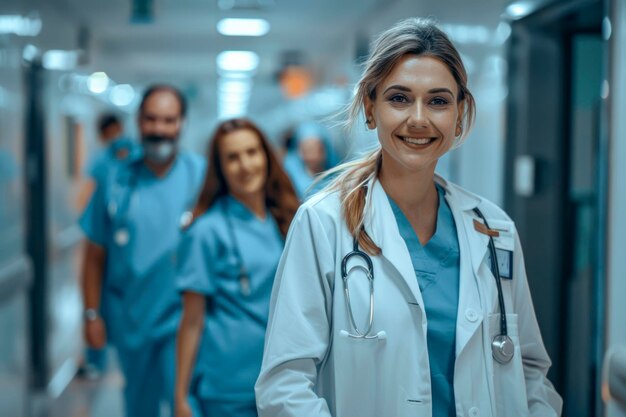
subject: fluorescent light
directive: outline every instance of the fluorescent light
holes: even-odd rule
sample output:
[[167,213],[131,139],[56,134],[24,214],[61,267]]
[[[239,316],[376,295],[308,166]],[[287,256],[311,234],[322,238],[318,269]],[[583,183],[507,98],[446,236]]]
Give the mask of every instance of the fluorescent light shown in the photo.
[[27,44],[24,48],[22,52],[22,57],[25,61],[30,62],[34,61],[37,57],[39,54],[39,49],[35,46],[31,44]]
[[78,65],[79,55],[79,51],[53,50],[49,50],[43,54],[42,60],[42,64],[45,69],[52,70],[56,70],[65,71],[74,69]]
[[534,7],[533,3],[529,1],[518,1],[507,6],[506,12],[510,17],[514,19],[518,19],[523,17],[527,15],[533,11]]
[[42,26],[42,20],[36,15],[29,17],[18,15],[0,15],[0,34],[14,34],[20,36],[37,36],[41,32]]
[[270,29],[270,25],[269,22],[263,19],[254,19],[232,18],[226,18],[221,20],[217,24],[217,29],[220,34],[227,36],[262,36],[268,33]]
[[90,92],[96,94],[100,94],[104,92],[108,88],[109,84],[109,78],[106,73],[102,72],[95,72],[89,76],[87,82],[87,86]]
[[221,111],[236,112],[245,112],[247,107],[248,107],[248,103],[246,102],[220,102],[218,107]]
[[223,78],[221,79],[239,80],[246,81],[252,79],[254,73],[252,72],[234,71],[226,71],[218,68],[218,74]]
[[218,82],[218,91],[225,93],[233,93],[246,94],[250,92],[252,88],[252,81],[249,79],[220,79]]
[[231,72],[252,72],[258,67],[259,61],[259,56],[255,53],[251,51],[223,51],[217,57],[217,66],[222,71]]
[[120,84],[113,87],[110,93],[110,99],[113,104],[120,107],[126,106],[132,103],[135,98],[135,90],[131,85],[127,84]]
[[218,109],[219,117],[220,119],[234,117],[239,117],[245,115],[247,108],[247,104],[242,105],[220,105]]
[[247,103],[249,100],[250,96],[246,94],[237,94],[229,93],[227,94],[221,94],[218,99],[220,103],[229,104],[233,104],[238,103],[236,104]]

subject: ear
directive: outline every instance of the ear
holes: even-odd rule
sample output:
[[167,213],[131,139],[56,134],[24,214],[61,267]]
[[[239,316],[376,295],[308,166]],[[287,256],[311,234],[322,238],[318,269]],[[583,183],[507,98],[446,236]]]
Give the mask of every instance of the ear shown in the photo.
[[364,98],[364,115],[366,120],[365,122],[368,129],[374,129],[376,128],[376,124],[375,120],[373,116],[374,112],[374,104],[370,97],[368,96]]
[[465,100],[462,100],[457,104],[458,116],[457,115],[455,134],[458,138],[463,132],[462,131],[462,126],[463,118],[465,111]]

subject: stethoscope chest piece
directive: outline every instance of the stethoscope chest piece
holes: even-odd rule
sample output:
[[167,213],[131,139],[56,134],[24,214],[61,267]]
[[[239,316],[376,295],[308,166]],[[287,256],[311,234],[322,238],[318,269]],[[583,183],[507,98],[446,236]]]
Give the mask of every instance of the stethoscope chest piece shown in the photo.
[[242,272],[239,277],[240,291],[242,295],[246,297],[250,295],[251,291],[250,286],[250,282],[249,278],[247,274]]
[[117,230],[116,230],[114,234],[114,239],[115,243],[119,246],[126,246],[130,240],[130,236],[128,230],[125,228],[121,228]]
[[507,335],[497,335],[492,342],[492,356],[498,363],[503,364],[508,364],[514,356],[514,352],[515,348],[512,339]]

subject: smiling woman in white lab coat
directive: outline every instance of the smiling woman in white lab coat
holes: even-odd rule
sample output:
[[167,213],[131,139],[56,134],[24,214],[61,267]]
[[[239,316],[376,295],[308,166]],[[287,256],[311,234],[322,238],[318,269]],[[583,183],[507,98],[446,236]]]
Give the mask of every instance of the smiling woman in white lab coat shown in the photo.
[[323,192],[310,199],[299,210],[291,227],[274,285],[262,369],[256,385],[257,406],[261,416],[370,417],[490,416],[495,417],[560,416],[562,401],[546,377],[550,362],[542,341],[529,292],[520,243],[513,221],[497,206],[435,175],[437,160],[460,143],[471,126],[475,109],[461,57],[443,32],[427,19],[406,19],[382,34],[374,43],[349,113],[353,123],[363,111],[368,129],[376,129],[381,147],[363,158],[340,167],[337,179]]

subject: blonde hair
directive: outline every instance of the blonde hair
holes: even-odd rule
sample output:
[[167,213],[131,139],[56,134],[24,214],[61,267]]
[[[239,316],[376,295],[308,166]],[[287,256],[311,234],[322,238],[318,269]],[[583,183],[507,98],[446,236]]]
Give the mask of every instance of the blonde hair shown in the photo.
[[[355,96],[346,111],[347,115],[345,127],[352,128],[358,119],[367,98],[375,100],[377,87],[389,74],[400,59],[407,54],[436,58],[448,67],[458,86],[458,101],[465,104],[461,124],[461,132],[454,146],[460,145],[473,124],[475,117],[475,101],[467,86],[467,73],[459,53],[445,33],[438,28],[433,20],[421,18],[409,18],[399,22],[384,32],[373,42],[370,55],[364,65],[363,73],[357,85]],[[364,228],[367,189],[366,184],[377,177],[382,159],[382,150],[378,148],[360,159],[343,164],[330,171],[327,175],[340,174],[328,185],[328,190],[339,191],[342,205],[342,212],[348,229],[352,235],[357,237],[359,246],[366,252],[373,256],[380,254],[381,250],[366,232]]]

